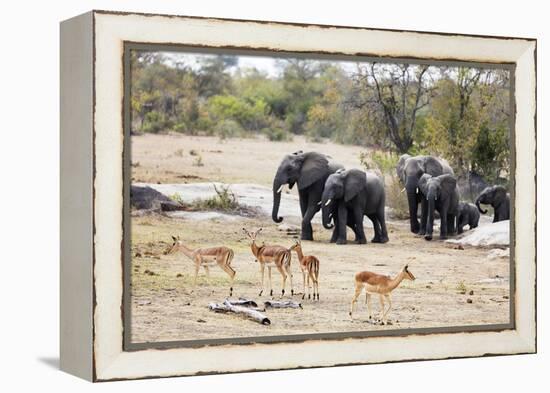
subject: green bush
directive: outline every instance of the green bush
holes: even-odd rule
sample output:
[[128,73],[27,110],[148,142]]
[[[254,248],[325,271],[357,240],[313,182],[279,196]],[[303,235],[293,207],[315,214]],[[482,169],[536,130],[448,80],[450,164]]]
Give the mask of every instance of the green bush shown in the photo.
[[292,140],[292,136],[289,132],[282,128],[278,126],[270,126],[272,127],[267,127],[263,129],[262,128],[262,133],[265,134],[270,141],[288,141]]
[[384,183],[386,198],[386,205],[393,209],[392,215],[396,218],[401,219],[405,219],[409,217],[408,202],[405,193],[401,193],[402,186],[397,176],[396,167],[398,159],[398,155],[379,151],[373,151],[369,154],[362,152],[360,154],[360,160],[363,166],[368,170],[373,170],[380,173]]
[[191,205],[192,208],[196,210],[216,210],[228,212],[233,211],[239,208],[240,206],[237,201],[235,195],[231,190],[229,186],[220,186],[219,188],[213,185],[216,195],[210,198],[206,199],[198,199],[194,201]]
[[234,120],[230,119],[225,119],[217,123],[215,127],[215,134],[223,140],[229,138],[242,136],[244,131],[240,124]]

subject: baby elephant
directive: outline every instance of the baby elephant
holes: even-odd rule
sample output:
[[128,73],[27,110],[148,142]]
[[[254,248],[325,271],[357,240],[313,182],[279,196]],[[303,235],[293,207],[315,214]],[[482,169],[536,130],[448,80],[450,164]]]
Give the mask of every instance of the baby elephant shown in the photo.
[[463,233],[464,226],[469,225],[469,229],[477,228],[480,218],[480,214],[476,206],[472,203],[460,202],[458,206],[457,224],[457,228],[458,234]]

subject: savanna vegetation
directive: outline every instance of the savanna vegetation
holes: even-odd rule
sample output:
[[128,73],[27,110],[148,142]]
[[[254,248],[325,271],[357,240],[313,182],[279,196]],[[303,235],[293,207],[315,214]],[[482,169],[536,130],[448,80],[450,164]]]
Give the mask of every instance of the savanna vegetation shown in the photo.
[[265,136],[272,141],[290,140],[295,135],[303,135],[314,141],[330,140],[337,143],[367,146],[381,153],[369,160],[365,159],[365,166],[375,166],[384,172],[390,172],[400,154],[432,154],[446,158],[459,176],[466,177],[473,171],[492,183],[507,177],[510,163],[509,146],[510,90],[509,72],[505,70],[404,64],[360,63],[287,58],[274,60],[274,73],[255,67],[240,66],[240,56],[216,55],[191,55],[133,51],[132,56],[132,132],[136,134],[175,132],[191,135],[214,135],[220,138]]

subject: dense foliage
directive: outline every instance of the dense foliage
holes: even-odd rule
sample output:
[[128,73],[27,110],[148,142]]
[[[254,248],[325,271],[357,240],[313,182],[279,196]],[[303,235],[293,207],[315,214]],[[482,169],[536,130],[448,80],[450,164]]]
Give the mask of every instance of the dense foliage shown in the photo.
[[195,55],[191,63],[188,57],[154,52],[132,52],[132,132],[137,133],[181,132],[187,134],[215,135],[221,138],[244,137],[261,134],[274,141],[291,139],[293,135],[304,135],[314,141],[328,139],[341,143],[368,146],[394,154],[434,154],[446,158],[461,176],[474,171],[491,182],[509,175],[510,85],[508,71],[488,69],[400,64],[358,63],[284,58],[276,61],[277,74],[239,65],[240,57],[221,55]]

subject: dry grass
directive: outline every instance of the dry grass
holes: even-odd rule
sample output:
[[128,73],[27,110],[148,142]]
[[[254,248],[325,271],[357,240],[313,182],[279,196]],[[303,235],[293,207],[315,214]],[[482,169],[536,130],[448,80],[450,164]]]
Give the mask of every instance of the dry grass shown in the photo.
[[[497,276],[509,278],[508,259],[487,260],[487,249],[467,247],[463,251],[440,241],[428,242],[409,233],[407,221],[395,221],[388,224],[390,242],[386,244],[349,245],[339,246],[328,243],[330,233],[318,225],[314,226],[315,242],[303,242],[304,252],[320,258],[320,302],[304,301],[303,310],[287,309],[266,311],[272,322],[272,326],[263,326],[238,317],[212,313],[207,308],[209,301],[222,301],[228,294],[229,278],[217,267],[212,268],[209,282],[201,269],[197,289],[191,294],[194,265],[183,255],[162,255],[171,243],[171,235],[179,235],[191,248],[226,244],[235,251],[233,266],[237,272],[234,295],[252,298],[260,303],[268,297],[259,298],[259,268],[242,233],[242,228],[264,227],[259,240],[289,247],[295,239],[278,230],[269,217],[239,218],[233,221],[195,221],[150,215],[132,218],[132,320],[133,341],[140,342],[264,335],[275,335],[398,328],[452,326],[507,322],[509,315],[509,283],[498,281],[480,284],[480,280]],[[174,183],[211,181],[253,183],[269,186],[277,166],[283,155],[300,149],[323,151],[349,167],[361,167],[359,155],[363,148],[348,146],[310,143],[299,137],[292,142],[269,143],[264,139],[228,139],[221,145],[216,138],[181,136],[145,135],[133,138],[133,159],[141,165],[132,167],[134,181]],[[385,274],[394,274],[407,262],[418,280],[404,283],[393,293],[394,307],[389,317],[394,326],[381,326],[368,323],[363,294],[353,321],[348,316],[355,272],[369,270]],[[293,256],[294,289],[302,293],[302,280],[295,253]],[[279,274],[273,270],[273,287],[276,294],[280,294],[281,282]],[[193,160],[199,155],[204,156],[205,166],[193,167]],[[475,292],[472,296],[456,291],[459,285]],[[392,185],[387,182],[387,196],[393,195]],[[297,219],[286,218],[284,223],[299,224]],[[197,154],[174,154],[180,150]],[[374,236],[369,227],[366,238]],[[372,303],[378,311],[377,301]]]

